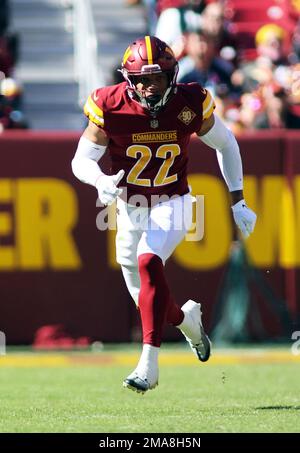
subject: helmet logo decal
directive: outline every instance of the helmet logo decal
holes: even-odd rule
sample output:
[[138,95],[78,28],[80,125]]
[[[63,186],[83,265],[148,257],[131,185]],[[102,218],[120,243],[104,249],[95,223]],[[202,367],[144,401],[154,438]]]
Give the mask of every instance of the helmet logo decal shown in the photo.
[[153,65],[153,60],[152,49],[150,36],[145,36],[146,49],[147,51],[148,63],[149,65]]
[[187,107],[184,107],[178,116],[178,119],[182,122],[187,125],[189,125],[196,115],[192,110]]
[[127,61],[132,52],[130,48],[130,45],[126,50],[124,54],[123,61],[123,66]]

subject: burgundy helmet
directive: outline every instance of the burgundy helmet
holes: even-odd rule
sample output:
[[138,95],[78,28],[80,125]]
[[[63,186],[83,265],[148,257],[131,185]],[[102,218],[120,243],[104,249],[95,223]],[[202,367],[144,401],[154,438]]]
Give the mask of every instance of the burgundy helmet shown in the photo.
[[141,95],[136,91],[136,76],[162,73],[166,73],[168,77],[168,88],[165,94],[161,98],[161,107],[166,103],[175,87],[178,70],[178,63],[171,49],[167,44],[156,37],[152,36],[145,36],[134,41],[126,50],[123,57],[121,72],[129,85],[129,89],[137,94],[140,99]]

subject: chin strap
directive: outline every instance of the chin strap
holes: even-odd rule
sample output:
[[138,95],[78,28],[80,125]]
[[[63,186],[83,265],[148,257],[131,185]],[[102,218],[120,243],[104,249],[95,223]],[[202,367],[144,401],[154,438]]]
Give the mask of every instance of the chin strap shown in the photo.
[[[161,98],[159,95],[155,95],[146,97],[136,90],[134,90],[135,95],[137,96],[138,100],[142,106],[150,110],[150,112],[155,113],[159,111],[167,102],[170,96],[173,87],[168,87],[163,96]],[[158,101],[156,98],[158,98],[159,97]]]

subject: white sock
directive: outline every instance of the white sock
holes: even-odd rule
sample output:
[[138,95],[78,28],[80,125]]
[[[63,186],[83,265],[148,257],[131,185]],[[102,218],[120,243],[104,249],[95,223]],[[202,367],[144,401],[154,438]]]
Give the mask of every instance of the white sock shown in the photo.
[[190,334],[193,327],[191,320],[188,314],[186,313],[184,313],[184,318],[181,324],[175,326],[187,335],[189,335]]
[[138,364],[136,370],[140,376],[140,377],[145,378],[152,384],[157,382],[158,378],[158,355],[160,348],[148,344],[144,344],[141,356]]
[[[184,318],[182,322],[182,323],[177,326],[176,327],[180,329],[183,334],[190,339],[193,343],[197,343],[199,341],[199,337],[200,333],[198,323],[194,321],[199,319],[198,318],[198,314],[199,304],[198,304],[191,300],[190,300],[182,307],[184,314]],[[196,311],[197,315],[196,320],[192,315],[192,310],[194,313],[196,308]]]

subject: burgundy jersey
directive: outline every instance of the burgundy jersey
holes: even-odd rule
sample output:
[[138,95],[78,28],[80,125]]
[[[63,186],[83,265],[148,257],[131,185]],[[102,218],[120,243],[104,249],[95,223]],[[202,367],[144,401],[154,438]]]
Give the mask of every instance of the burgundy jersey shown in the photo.
[[176,91],[163,109],[154,116],[150,114],[149,110],[130,97],[126,88],[128,83],[124,82],[117,85],[96,89],[88,99],[84,107],[84,111],[88,119],[104,130],[109,140],[108,149],[112,163],[112,175],[124,168],[125,174],[119,185],[121,187],[127,187],[127,197],[140,194],[150,200],[151,195],[183,195],[189,191],[187,179],[188,146],[191,134],[200,130],[203,120],[210,117],[215,107],[214,102],[209,92],[196,83],[186,84],[178,84]]

